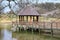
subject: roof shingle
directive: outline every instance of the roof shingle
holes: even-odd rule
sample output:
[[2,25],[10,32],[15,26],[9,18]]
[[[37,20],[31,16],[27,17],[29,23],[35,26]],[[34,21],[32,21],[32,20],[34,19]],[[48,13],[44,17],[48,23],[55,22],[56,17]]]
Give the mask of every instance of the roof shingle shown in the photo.
[[38,16],[39,14],[32,6],[28,6],[24,8],[17,14],[22,16],[23,15],[34,15]]

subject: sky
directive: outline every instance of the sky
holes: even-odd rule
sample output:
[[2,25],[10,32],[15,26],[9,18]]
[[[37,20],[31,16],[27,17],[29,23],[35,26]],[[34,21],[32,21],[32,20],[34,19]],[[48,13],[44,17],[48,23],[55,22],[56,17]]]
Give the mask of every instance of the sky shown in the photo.
[[[38,3],[44,3],[49,2],[52,3],[50,2],[56,3],[60,3],[60,0],[38,0]],[[34,0],[33,4],[34,3],[37,1]]]
[[[37,0],[39,3],[51,2],[56,3],[60,3],[60,0]],[[36,1],[36,0],[28,0],[30,1],[34,1],[33,3],[37,2]],[[16,0],[18,1],[20,0]]]
[[[10,2],[11,8],[11,9],[9,7],[8,4],[9,6],[9,2],[7,1],[2,1],[1,5],[3,5],[1,6],[6,8],[3,9],[4,14],[5,13],[6,13],[10,11],[11,11],[12,8],[13,12],[14,10],[14,12],[18,10],[19,10],[19,6],[17,5],[12,1]],[[56,3],[60,3],[60,0],[38,0],[38,3],[42,3],[51,2]],[[37,0],[29,0],[34,2],[33,3],[37,2],[35,1]],[[20,0],[16,0],[14,1],[18,1]],[[5,7],[6,5],[7,7]]]
[[16,14],[16,10],[17,12],[19,10],[19,6],[16,4],[14,3],[16,2],[11,1],[10,4],[11,8],[9,8],[8,4],[9,6],[9,1],[2,1],[1,5],[3,6],[1,7],[6,7],[2,10],[4,14],[5,13],[9,13],[11,10],[12,9]]
[[40,3],[51,2],[56,3],[60,3],[60,0],[39,0]]

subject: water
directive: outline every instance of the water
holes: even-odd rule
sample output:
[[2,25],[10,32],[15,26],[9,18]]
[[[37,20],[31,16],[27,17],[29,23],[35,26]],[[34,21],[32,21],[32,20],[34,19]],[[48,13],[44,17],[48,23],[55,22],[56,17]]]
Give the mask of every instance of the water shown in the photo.
[[0,40],[16,40],[14,39],[13,39],[12,35],[12,31],[10,30],[11,26],[11,23],[1,23],[0,26]]
[[12,31],[11,31],[7,29],[2,29],[0,32],[0,40],[16,40],[16,39],[12,37]]
[[[55,38],[51,39],[51,37],[47,36],[40,35],[39,33],[33,33],[33,34],[30,32],[13,32],[10,30],[6,28],[2,28],[1,30],[0,28],[0,40],[60,40],[59,38]],[[9,26],[7,25],[2,26],[5,27],[9,27],[10,25]]]
[[6,29],[3,29],[1,32],[3,36],[2,39],[3,40],[12,40],[12,32]]

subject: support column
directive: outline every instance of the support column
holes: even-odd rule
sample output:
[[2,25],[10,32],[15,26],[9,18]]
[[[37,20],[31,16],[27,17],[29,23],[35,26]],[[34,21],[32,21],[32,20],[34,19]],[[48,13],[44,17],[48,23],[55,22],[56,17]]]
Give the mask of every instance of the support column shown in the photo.
[[36,20],[38,23],[38,17],[40,16],[37,16],[37,20]]
[[27,18],[27,23],[28,21],[28,16],[26,16]]
[[19,17],[19,25],[20,23],[20,15]]

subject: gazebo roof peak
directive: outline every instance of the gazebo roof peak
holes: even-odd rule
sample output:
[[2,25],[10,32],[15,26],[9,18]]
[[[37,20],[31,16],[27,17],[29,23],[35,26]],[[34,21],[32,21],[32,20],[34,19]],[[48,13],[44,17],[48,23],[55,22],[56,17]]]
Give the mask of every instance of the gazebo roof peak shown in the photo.
[[18,15],[24,16],[23,15],[29,16],[27,15],[35,15],[36,16],[41,15],[31,6],[29,5],[25,7],[20,11],[19,11]]

